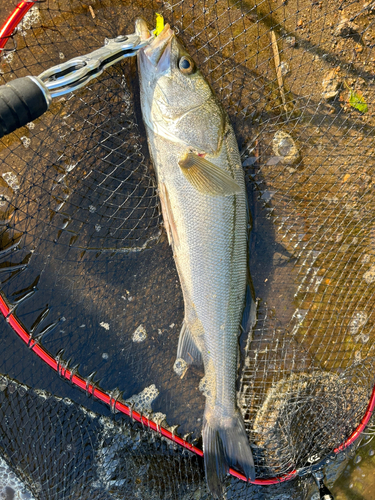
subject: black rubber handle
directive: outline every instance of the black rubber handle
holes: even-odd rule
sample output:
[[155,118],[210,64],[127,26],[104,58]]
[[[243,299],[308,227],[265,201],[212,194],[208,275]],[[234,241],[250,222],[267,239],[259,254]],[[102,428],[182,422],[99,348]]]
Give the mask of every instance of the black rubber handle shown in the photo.
[[28,77],[23,77],[10,82],[0,87],[0,138],[8,134],[34,120],[43,114],[48,109],[49,105],[44,88]]

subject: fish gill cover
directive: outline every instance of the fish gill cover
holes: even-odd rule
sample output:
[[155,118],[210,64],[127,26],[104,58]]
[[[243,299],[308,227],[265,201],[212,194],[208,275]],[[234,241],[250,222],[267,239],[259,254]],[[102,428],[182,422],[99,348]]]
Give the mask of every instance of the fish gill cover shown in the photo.
[[[155,12],[159,11],[179,35],[231,118],[242,155],[252,220],[249,254],[250,269],[257,302],[257,322],[250,338],[241,337],[241,366],[238,382],[238,401],[251,442],[258,478],[273,478],[310,465],[330,454],[352,434],[365,414],[374,382],[374,333],[375,242],[373,182],[374,154],[374,98],[373,25],[375,12],[370,4],[364,7],[348,2],[249,2],[245,1],[137,2],[118,1],[83,2],[65,1],[36,2],[2,53],[1,83],[29,74],[36,75],[58,63],[97,48],[108,38],[134,32],[134,20],[141,15],[153,26]],[[183,300],[172,255],[163,229],[156,186],[140,112],[136,62],[130,59],[113,67],[85,88],[54,101],[46,115],[0,141],[1,292],[14,314],[52,356],[59,356],[81,375],[194,444],[200,445],[204,397],[198,389],[204,372],[190,367],[181,380],[173,371],[183,314]],[[108,410],[63,382],[20,342],[4,319],[1,329],[0,371],[6,376],[2,393],[1,455],[36,498],[120,498],[131,492],[142,498],[207,498],[201,462],[157,436],[153,436],[117,413],[111,430],[98,415],[108,418]],[[34,470],[22,456],[24,444],[34,451],[36,439],[51,446],[43,471],[36,463]],[[258,498],[260,488],[228,479],[227,498]],[[300,498],[310,486],[309,482],[268,491],[269,497]],[[96,412],[85,434],[81,428],[82,407],[68,405],[64,397]],[[73,479],[65,456],[73,457],[82,482]],[[33,387],[28,401],[14,388]],[[60,449],[70,435],[73,449]],[[80,446],[88,453],[86,460],[79,459]],[[24,427],[21,442],[15,429]],[[35,457],[45,456],[41,446]],[[64,403],[71,413],[58,409]]]

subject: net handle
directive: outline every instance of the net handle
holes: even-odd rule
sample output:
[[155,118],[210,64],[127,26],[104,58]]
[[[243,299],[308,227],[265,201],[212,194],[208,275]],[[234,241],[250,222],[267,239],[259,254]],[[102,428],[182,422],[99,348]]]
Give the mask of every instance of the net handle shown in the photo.
[[[47,364],[63,378],[107,405],[139,422],[177,444],[203,458],[203,451],[142,415],[132,409],[122,402],[118,401],[113,402],[113,398],[107,393],[87,381],[68,368],[61,367],[58,360],[51,356],[26,330],[7,304],[0,292],[0,311],[7,322],[20,339],[43,361]],[[41,0],[22,0],[14,9],[0,29],[0,51],[4,49],[5,45],[12,36],[15,29],[29,10]],[[354,443],[359,437],[367,425],[374,411],[375,405],[375,384],[374,386],[366,412],[359,425],[346,441],[333,451],[337,454]],[[229,470],[231,475],[243,481],[258,485],[268,485],[281,483],[293,479],[298,475],[298,471],[294,470],[287,474],[269,479],[256,479],[252,481],[242,474],[231,468]]]

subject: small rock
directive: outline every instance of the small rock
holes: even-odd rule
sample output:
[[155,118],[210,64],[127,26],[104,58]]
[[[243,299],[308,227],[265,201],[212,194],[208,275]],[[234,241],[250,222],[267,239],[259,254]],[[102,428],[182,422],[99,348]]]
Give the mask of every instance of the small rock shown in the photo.
[[291,136],[287,133],[283,131],[279,131],[275,133],[272,144],[273,151],[276,156],[281,157],[282,163],[287,164],[292,164],[298,161],[300,157],[299,152]]
[[326,99],[328,100],[333,98],[336,97],[339,91],[340,83],[341,83],[339,78],[338,77],[336,70],[332,69],[334,70],[329,71],[324,77],[322,84],[323,90],[322,96]]
[[361,263],[364,264],[368,264],[370,262],[371,258],[370,254],[365,254],[362,256]]
[[109,330],[110,327],[108,323],[104,322],[102,322],[101,321],[100,326],[107,330]]
[[289,36],[285,38],[285,43],[290,47],[295,47],[296,45],[296,38],[293,36]]
[[284,76],[290,73],[290,68],[287,62],[281,62],[280,66],[281,72],[282,75]]
[[355,340],[358,342],[360,341],[364,344],[365,344],[369,341],[369,337],[370,338],[368,334],[360,333],[362,334],[359,334]]
[[365,281],[368,284],[373,284],[371,283],[375,282],[375,266],[371,266],[369,270],[365,273],[364,273],[363,277]]
[[347,37],[358,32],[359,28],[359,26],[351,21],[347,18],[343,17],[340,21],[335,30],[334,33],[335,36]]
[[353,314],[353,315],[351,320],[348,326],[349,333],[352,335],[356,335],[358,333],[362,326],[363,326],[367,323],[368,315],[363,311],[358,311]]

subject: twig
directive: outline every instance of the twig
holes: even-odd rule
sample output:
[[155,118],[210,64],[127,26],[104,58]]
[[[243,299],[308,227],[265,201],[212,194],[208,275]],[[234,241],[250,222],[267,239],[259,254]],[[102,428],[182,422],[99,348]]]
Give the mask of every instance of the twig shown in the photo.
[[92,6],[90,5],[89,4],[89,9],[93,19],[95,19],[95,17],[96,17]]
[[271,35],[271,43],[273,51],[276,71],[279,89],[283,105],[286,113],[288,113],[288,112],[284,90],[282,74],[281,72],[280,59],[275,32],[272,30],[270,31]]

